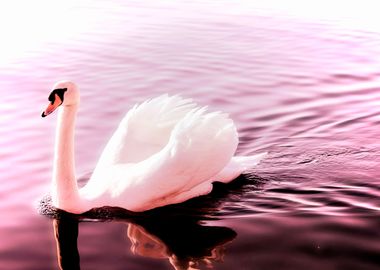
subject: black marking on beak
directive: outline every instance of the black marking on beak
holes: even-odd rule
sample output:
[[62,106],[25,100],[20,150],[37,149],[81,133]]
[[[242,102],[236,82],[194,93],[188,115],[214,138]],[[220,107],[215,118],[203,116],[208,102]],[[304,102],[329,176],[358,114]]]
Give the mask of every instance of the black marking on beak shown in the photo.
[[55,100],[55,94],[57,94],[61,100],[61,104],[60,105],[63,103],[64,99],[64,94],[67,90],[67,88],[61,88],[59,89],[54,89],[50,94],[48,98],[48,100],[52,103],[50,104],[54,104]]
[[42,115],[40,116],[45,117],[47,116],[44,111],[43,113],[42,111]]

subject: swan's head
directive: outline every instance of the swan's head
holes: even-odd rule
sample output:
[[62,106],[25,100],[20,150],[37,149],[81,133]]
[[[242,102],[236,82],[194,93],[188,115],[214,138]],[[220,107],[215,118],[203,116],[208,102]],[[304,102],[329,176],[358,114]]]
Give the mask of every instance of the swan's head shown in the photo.
[[78,104],[80,99],[79,91],[77,86],[73,82],[67,81],[60,81],[53,86],[53,89],[50,94],[48,98],[49,102],[50,102],[46,109],[42,113],[42,117],[45,117],[50,114],[56,109],[60,106],[70,106]]

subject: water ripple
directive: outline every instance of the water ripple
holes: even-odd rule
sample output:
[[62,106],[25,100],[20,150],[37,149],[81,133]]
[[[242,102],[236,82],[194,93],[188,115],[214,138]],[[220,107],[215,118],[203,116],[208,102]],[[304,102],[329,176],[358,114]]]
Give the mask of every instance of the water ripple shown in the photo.
[[[380,39],[378,33],[343,29],[335,25],[273,15],[268,17],[263,10],[239,7],[236,3],[209,1],[149,2],[113,0],[109,2],[73,3],[72,11],[67,11],[67,21],[79,12],[88,27],[80,33],[76,29],[69,38],[48,40],[38,48],[32,49],[5,66],[0,62],[0,159],[1,187],[0,264],[8,269],[52,269],[54,264],[54,236],[51,221],[38,216],[32,204],[48,191],[51,171],[55,118],[41,119],[39,114],[46,104],[49,89],[54,81],[69,78],[81,86],[82,100],[78,117],[76,137],[76,156],[78,175],[87,179],[108,139],[126,112],[134,103],[164,93],[184,95],[212,108],[228,112],[235,121],[240,135],[239,155],[268,151],[268,156],[251,174],[227,186],[216,185],[212,195],[159,211],[162,222],[171,218],[197,218],[200,224],[189,227],[197,232],[208,222],[233,228],[238,235],[227,248],[224,263],[216,262],[217,269],[305,269],[377,269],[379,255],[380,172],[379,115],[380,94],[379,51]],[[89,269],[142,269],[168,269],[169,262],[135,255],[128,251],[132,244],[123,233],[126,214],[107,210],[81,219],[79,247],[82,265]],[[171,242],[170,231],[161,224],[152,235],[167,235]],[[226,248],[221,246],[207,251],[216,252]],[[88,222],[115,219],[119,222]],[[178,251],[171,243],[163,243]]]

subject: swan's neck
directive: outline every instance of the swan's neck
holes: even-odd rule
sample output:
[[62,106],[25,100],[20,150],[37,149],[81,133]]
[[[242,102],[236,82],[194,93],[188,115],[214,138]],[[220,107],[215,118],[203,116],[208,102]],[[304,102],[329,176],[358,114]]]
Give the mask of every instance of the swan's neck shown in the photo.
[[77,182],[75,176],[74,144],[74,136],[75,122],[78,105],[72,105],[70,106],[63,106],[59,111],[57,128],[56,133],[53,175],[52,197],[54,205],[59,208],[71,212],[76,212],[79,210],[75,210],[80,206],[80,201]]

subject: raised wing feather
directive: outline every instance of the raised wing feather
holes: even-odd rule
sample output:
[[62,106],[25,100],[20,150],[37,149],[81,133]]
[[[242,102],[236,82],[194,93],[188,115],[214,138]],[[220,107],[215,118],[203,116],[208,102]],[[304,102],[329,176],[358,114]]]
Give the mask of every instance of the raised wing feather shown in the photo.
[[125,163],[137,163],[147,158],[162,149],[168,142],[172,131],[176,124],[190,111],[197,106],[189,99],[183,99],[177,96],[162,95],[156,98],[146,101],[140,105],[136,105],[127,113],[105,148],[98,163],[98,166]]
[[195,109],[188,113],[178,124],[173,131],[170,142],[167,146],[170,151],[173,164],[177,167],[177,170],[189,173],[195,178],[202,179],[208,179],[213,176],[223,168],[229,161],[235,152],[238,142],[238,138],[235,126],[231,119],[225,114],[218,112],[207,113],[205,108]]
[[[144,162],[145,168],[150,171],[147,176],[150,180],[143,177],[141,183],[142,190],[148,200],[145,205],[155,205],[155,206],[173,203],[177,203],[186,199],[204,194],[192,194],[192,190],[196,187],[203,184],[207,184],[210,186],[214,176],[218,174],[228,163],[231,159],[236,150],[238,142],[238,137],[234,123],[227,115],[217,112],[207,113],[205,108],[196,108],[187,113],[186,115],[175,127],[166,146],[159,152]],[[178,201],[177,196],[185,192],[189,195],[182,200]]]

